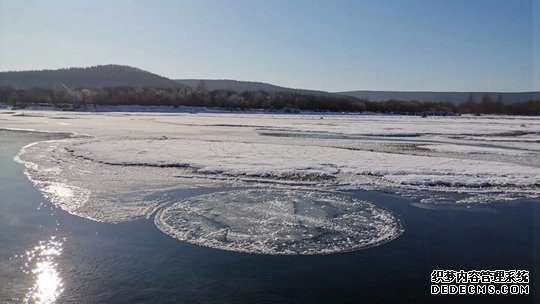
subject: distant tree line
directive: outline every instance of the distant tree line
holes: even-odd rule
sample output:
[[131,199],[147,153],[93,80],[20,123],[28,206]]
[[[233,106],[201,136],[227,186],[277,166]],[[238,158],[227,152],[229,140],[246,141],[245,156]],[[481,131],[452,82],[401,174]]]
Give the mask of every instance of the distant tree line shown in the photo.
[[75,110],[81,107],[96,105],[112,106],[116,105],[169,106],[195,106],[235,110],[258,109],[281,110],[300,110],[346,112],[365,112],[425,115],[479,114],[540,115],[540,100],[533,100],[521,103],[504,104],[501,98],[493,100],[487,95],[477,102],[472,95],[466,102],[458,105],[448,102],[444,103],[436,102],[390,100],[379,102],[374,102],[353,97],[327,94],[323,95],[312,95],[295,92],[268,92],[262,91],[252,92],[248,91],[240,93],[229,90],[217,90],[209,91],[202,85],[196,88],[114,87],[72,89],[60,84],[52,89],[33,88],[29,89],[15,89],[11,87],[0,87],[0,103],[4,103],[21,108],[33,104],[51,105],[68,110]]

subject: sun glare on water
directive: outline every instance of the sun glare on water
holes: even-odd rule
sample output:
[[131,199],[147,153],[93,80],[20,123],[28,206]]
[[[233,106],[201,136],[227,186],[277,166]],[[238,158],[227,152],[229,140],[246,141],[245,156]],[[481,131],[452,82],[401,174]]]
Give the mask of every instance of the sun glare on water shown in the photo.
[[53,304],[63,291],[63,283],[57,268],[56,258],[60,256],[62,251],[63,240],[59,240],[53,235],[48,241],[40,241],[38,245],[31,250],[26,252],[27,261],[26,265],[28,273],[32,274],[33,284],[26,296],[25,303],[46,304]]

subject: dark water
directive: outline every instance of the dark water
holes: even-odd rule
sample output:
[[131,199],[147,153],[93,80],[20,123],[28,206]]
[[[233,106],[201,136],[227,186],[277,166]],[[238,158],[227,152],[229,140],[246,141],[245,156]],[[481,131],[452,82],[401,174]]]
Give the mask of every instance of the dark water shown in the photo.
[[[390,209],[399,216],[405,226],[405,233],[393,242],[377,247],[355,252],[323,256],[268,256],[237,253],[199,247],[175,240],[158,230],[150,219],[117,224],[97,223],[68,214],[50,205],[23,175],[23,165],[15,163],[12,159],[22,146],[31,142],[52,137],[49,135],[0,131],[0,303],[22,303],[36,281],[36,273],[22,271],[35,268],[33,264],[24,266],[27,257],[20,257],[42,241],[48,240],[53,236],[62,243],[63,252],[54,257],[54,265],[50,265],[61,280],[61,286],[56,303],[434,303],[462,303],[479,302],[504,303],[532,303],[540,301],[540,201],[499,203],[471,208],[454,207],[419,208],[405,198],[374,192],[359,192],[354,195]],[[531,296],[450,296],[430,295],[430,274],[433,269],[525,269],[531,271]]]

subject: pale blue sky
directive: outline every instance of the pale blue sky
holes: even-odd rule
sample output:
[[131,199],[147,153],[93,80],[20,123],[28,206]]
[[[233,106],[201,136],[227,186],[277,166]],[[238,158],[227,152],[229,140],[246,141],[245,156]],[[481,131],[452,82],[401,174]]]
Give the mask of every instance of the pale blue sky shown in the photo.
[[265,0],[101,1],[63,1],[0,0],[0,70],[43,69],[116,63],[134,66],[172,78],[201,78],[263,81],[284,86],[332,91],[364,89],[376,90],[469,91],[521,91],[540,90],[540,0],[377,0],[369,1]]

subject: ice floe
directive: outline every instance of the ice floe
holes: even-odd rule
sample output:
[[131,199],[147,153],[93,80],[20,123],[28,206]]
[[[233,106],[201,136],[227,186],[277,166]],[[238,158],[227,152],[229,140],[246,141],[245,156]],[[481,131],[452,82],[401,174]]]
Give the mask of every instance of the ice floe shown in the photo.
[[312,191],[273,189],[252,189],[221,192],[192,197],[174,204],[162,210],[155,219],[157,226],[166,233],[180,240],[203,246],[242,252],[272,254],[324,254],[355,250],[378,245],[396,238],[402,231],[399,221],[389,212],[375,206],[371,203],[332,193]]

